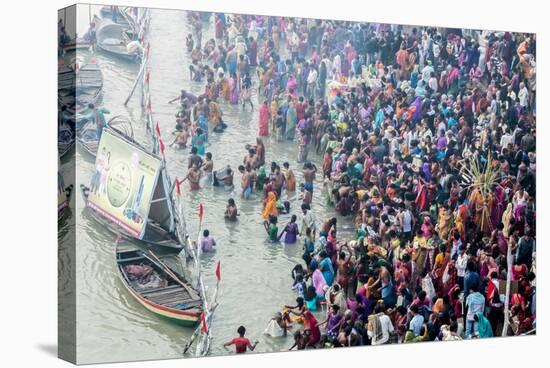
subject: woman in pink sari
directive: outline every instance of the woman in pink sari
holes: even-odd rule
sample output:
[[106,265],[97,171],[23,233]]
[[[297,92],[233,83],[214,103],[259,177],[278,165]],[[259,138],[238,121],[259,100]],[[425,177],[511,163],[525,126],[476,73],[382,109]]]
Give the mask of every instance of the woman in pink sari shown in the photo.
[[259,118],[258,122],[259,128],[259,136],[268,136],[268,124],[269,112],[267,100],[266,100],[260,105],[259,114]]
[[239,91],[237,79],[236,74],[232,73],[229,81],[230,97],[230,104],[238,104],[239,102]]

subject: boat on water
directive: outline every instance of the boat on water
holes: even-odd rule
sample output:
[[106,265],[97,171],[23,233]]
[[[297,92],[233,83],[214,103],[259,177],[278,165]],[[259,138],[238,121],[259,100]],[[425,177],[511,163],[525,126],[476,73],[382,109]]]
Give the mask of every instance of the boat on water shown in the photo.
[[69,204],[73,189],[73,185],[72,184],[62,189],[64,190],[62,190],[58,195],[59,198],[58,203],[58,221],[62,219],[66,213],[70,210]]
[[69,205],[71,197],[73,190],[73,184],[66,185],[64,171],[61,164],[60,155],[58,155],[58,182],[57,180],[58,188],[58,221],[62,219],[65,214],[69,209]]
[[79,37],[72,39],[68,42],[61,46],[60,47],[65,53],[72,52],[79,50],[87,50],[91,47],[93,46],[93,42],[89,40]]
[[159,317],[184,326],[194,326],[200,321],[202,310],[202,300],[198,291],[194,289],[184,277],[172,269],[151,251],[144,251],[134,246],[118,242],[116,249],[116,258],[118,273],[123,284],[132,297],[148,310]]
[[109,19],[114,22],[121,25],[128,27],[129,23],[127,15],[118,6],[114,6],[104,5],[100,10],[100,14],[102,18]]
[[93,60],[82,65],[76,64],[72,65],[62,64],[58,66],[58,102],[60,109],[65,105],[66,111],[66,117],[74,119],[79,115],[86,113],[89,103],[98,104],[101,99],[103,84],[103,76],[100,68],[96,61]]
[[[97,128],[94,121],[87,121],[77,130],[76,139],[81,147],[91,156],[95,158],[96,157],[99,144],[99,140],[97,134]],[[132,140],[134,136],[133,131],[132,122],[130,118],[120,115],[111,118],[107,123],[107,126]]]
[[58,149],[59,157],[65,156],[71,149],[74,145],[75,141],[75,134],[73,129],[67,124],[63,124],[58,127]]
[[140,43],[136,40],[137,36],[135,32],[130,29],[126,26],[116,23],[107,18],[100,18],[95,16],[93,21],[97,24],[96,39],[96,44],[98,48],[104,52],[116,57],[132,62],[140,63],[142,51]]
[[113,127],[108,126],[104,129],[96,153],[96,170],[89,187],[81,184],[80,189],[86,203],[86,210],[91,217],[113,233],[130,239],[141,245],[179,253],[185,248],[179,240],[176,227],[176,215],[172,195],[173,188],[170,183],[163,160],[158,156],[151,153],[132,139]]

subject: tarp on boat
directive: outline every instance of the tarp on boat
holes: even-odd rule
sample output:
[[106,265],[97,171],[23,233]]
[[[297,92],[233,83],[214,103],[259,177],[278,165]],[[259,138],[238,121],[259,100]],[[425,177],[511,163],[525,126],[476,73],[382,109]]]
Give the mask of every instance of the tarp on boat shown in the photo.
[[157,210],[151,203],[158,190],[164,190],[165,184],[160,185],[163,189],[157,189],[161,168],[161,158],[147,152],[141,147],[120,135],[113,130],[106,128],[103,132],[99,145],[95,165],[95,171],[92,177],[88,198],[88,205],[104,217],[121,227],[132,236],[137,238],[142,239],[145,233],[150,213],[158,217]]

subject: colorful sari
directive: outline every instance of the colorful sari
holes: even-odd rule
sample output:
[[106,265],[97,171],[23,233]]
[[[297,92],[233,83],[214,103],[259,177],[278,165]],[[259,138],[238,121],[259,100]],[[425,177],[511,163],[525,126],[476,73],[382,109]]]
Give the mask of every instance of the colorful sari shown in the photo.
[[267,219],[271,216],[277,216],[278,214],[276,203],[277,200],[275,192],[269,192],[268,195],[264,208],[262,215],[264,219]]
[[268,108],[265,104],[260,105],[259,114],[259,118],[258,122],[259,126],[259,135],[262,136],[268,136],[268,119],[269,115]]
[[239,91],[238,84],[236,78],[231,78],[229,81],[230,96],[229,100],[230,104],[238,104],[239,100]]
[[297,113],[295,107],[292,105],[290,105],[287,110],[286,117],[286,130],[285,134],[287,139],[292,140],[294,139],[295,135],[296,126],[297,120]]

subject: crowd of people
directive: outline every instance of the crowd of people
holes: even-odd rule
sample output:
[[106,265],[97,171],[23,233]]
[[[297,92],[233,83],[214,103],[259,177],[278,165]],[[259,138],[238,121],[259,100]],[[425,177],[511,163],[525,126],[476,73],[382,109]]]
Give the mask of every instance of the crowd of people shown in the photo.
[[[204,21],[200,13],[188,12],[193,31],[185,42],[190,59],[190,79],[205,82],[204,94],[197,96],[181,91],[175,144],[184,149],[191,137],[188,178],[192,189],[198,189],[209,131],[224,132],[223,103],[259,110],[257,143],[250,146],[238,170],[241,177],[241,198],[247,201],[255,191],[264,200],[263,220],[269,241],[303,244],[303,262],[292,269],[292,289],[296,294],[296,304],[286,306],[270,320],[266,334],[285,337],[292,327],[295,344],[289,349],[298,349],[466,339],[531,333],[536,327],[536,213],[536,36],[527,34],[276,17],[213,14],[215,38],[202,42]],[[344,240],[338,232],[336,216],[318,221],[312,212],[314,184],[322,180],[324,199],[340,215],[354,220],[355,236]],[[296,142],[296,163],[266,163],[263,138],[271,136],[276,140]],[[301,210],[291,215],[289,223],[279,228],[277,216],[293,211],[282,193],[300,190]],[[206,177],[232,190],[234,171],[229,167],[214,173],[210,164]],[[254,346],[244,336],[243,326],[235,343],[241,353]],[[235,222],[239,213],[232,197],[224,216]],[[293,169],[298,163],[305,182],[298,183]],[[258,88],[258,107],[251,99],[252,88]],[[318,168],[310,161],[320,155],[323,167]]]

